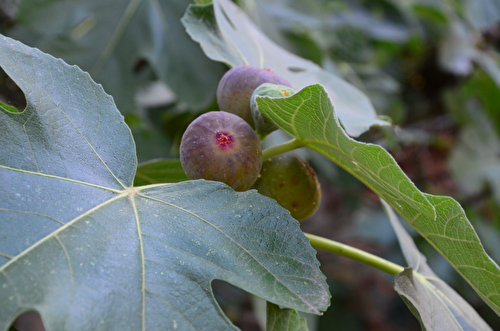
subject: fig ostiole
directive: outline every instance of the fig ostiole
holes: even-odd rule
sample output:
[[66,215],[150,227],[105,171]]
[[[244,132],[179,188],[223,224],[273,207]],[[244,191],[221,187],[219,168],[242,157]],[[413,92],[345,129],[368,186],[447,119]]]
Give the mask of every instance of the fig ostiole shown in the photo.
[[180,147],[180,158],[183,169],[190,179],[203,179],[223,182],[237,191],[246,191],[256,182],[262,163],[262,152],[260,140],[255,132],[248,123],[236,115],[221,111],[213,111],[200,116],[189,125],[182,137]]

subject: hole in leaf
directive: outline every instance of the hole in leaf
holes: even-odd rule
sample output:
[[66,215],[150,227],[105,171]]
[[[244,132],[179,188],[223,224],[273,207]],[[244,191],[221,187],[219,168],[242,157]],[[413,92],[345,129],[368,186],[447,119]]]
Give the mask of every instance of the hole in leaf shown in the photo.
[[138,58],[140,59],[136,59],[136,60],[133,67],[133,71],[135,74],[139,74],[148,68],[149,64],[146,59],[142,58]]
[[35,311],[27,311],[18,316],[12,325],[19,331],[46,331],[39,313]]
[[211,284],[215,299],[228,319],[235,325],[240,328],[251,330],[259,330],[260,328],[255,312],[251,298],[251,297],[247,292],[224,281],[215,279]]
[[305,68],[290,66],[286,68],[288,69],[288,70],[292,72],[304,72],[308,70]]
[[26,107],[26,99],[24,94],[14,81],[0,68],[0,107],[1,107],[10,112],[17,113],[24,111]]

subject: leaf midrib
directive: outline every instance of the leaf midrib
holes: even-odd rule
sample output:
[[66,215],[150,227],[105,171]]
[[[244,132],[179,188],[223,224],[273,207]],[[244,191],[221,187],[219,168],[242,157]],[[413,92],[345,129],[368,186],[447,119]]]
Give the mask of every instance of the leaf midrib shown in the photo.
[[[333,161],[361,181],[371,189],[376,192],[382,193],[362,177],[356,172],[342,162],[341,163],[337,157],[336,159],[319,146],[330,148],[340,153],[346,158],[356,162],[358,166],[368,173],[374,178],[378,178],[380,177],[368,168],[358,163],[356,159],[337,146],[329,143],[327,138],[323,137],[326,141],[317,140],[316,138],[310,139],[305,139],[299,133],[294,125],[296,116],[307,100],[308,99],[302,98],[300,104],[296,106],[294,112],[289,114],[291,121],[288,125],[295,138],[302,146],[307,147],[325,156]],[[422,211],[423,207],[430,207],[434,213],[434,219],[437,218],[435,208],[421,191],[420,193],[422,198],[429,203],[426,205],[404,194],[395,188],[392,184],[382,180],[382,183],[387,183],[387,185],[383,185],[389,193],[406,197],[412,202],[413,208],[419,211],[419,214],[427,215]],[[272,113],[273,119],[282,121],[282,118],[273,110],[276,108],[283,109],[273,103],[273,98],[267,97],[259,97],[256,99],[266,99],[273,104],[273,107],[269,107],[269,113]],[[338,120],[337,116],[330,117],[330,114],[324,120],[328,126],[335,125]],[[400,212],[402,209],[397,206],[391,206]],[[338,132],[335,136],[337,140],[342,133]],[[323,93],[321,93],[320,98],[324,98]],[[309,99],[313,97],[310,95]]]
[[[429,206],[434,212],[434,217],[427,216],[418,206],[424,207],[427,205],[417,201],[398,190],[396,190],[397,196],[405,197],[409,198],[412,202],[411,206],[419,212],[410,220],[409,215],[396,205],[395,207],[390,199],[388,203],[398,211],[401,215],[408,216],[407,220],[411,225],[421,214],[430,221],[437,221],[440,216],[437,211],[441,204],[446,202],[458,203],[453,199],[448,197],[443,201],[436,203],[436,201],[432,201],[427,197],[429,196],[415,187],[415,190],[419,192],[420,196],[424,198],[424,201],[428,201]],[[331,148],[341,153],[350,160],[355,160],[352,156],[330,144],[326,138],[326,142],[317,141],[316,138],[306,140],[308,141],[306,145],[298,133],[295,137],[302,145],[322,154],[329,158],[354,176],[362,181],[366,185],[376,192],[378,192],[367,182],[360,176],[349,168],[347,163],[345,166],[338,158],[328,155],[328,152],[324,150],[324,146]],[[472,278],[467,277],[462,273],[462,269],[469,269],[474,268],[482,271],[483,272],[489,272],[486,268],[477,268],[473,266],[467,266],[459,267],[451,262],[446,255],[442,254],[445,259],[453,265],[461,276],[465,278],[474,289],[483,299],[487,303],[491,306],[496,308],[492,310],[498,312],[498,306],[488,297],[493,293],[482,293],[472,280]],[[282,116],[278,115],[274,108],[284,109],[275,106],[275,102],[269,98],[260,97],[257,99],[268,99],[269,103],[265,110],[276,123],[287,122],[283,120]],[[443,251],[428,237],[433,236],[439,236],[449,240],[457,240],[464,243],[464,240],[433,233],[424,233],[424,229],[420,229],[419,227],[414,227],[423,237],[428,239],[428,242],[439,252]],[[301,106],[296,106],[293,112],[286,112],[285,117],[289,116],[294,117],[298,114]],[[333,118],[329,117],[329,122],[335,121],[333,125],[341,128],[336,115]],[[387,187],[389,187],[388,193],[394,193],[394,186],[389,182],[390,186],[383,185],[387,191]],[[375,178],[380,178],[380,176],[376,175],[369,169],[365,167],[362,168]],[[338,141],[339,137],[342,137],[342,132],[338,131],[334,138]],[[289,131],[293,132],[297,130],[288,123],[285,127],[290,127]],[[322,90],[317,97],[322,98],[326,94]],[[306,98],[302,97],[300,99],[303,105],[303,102]],[[480,245],[480,242],[473,241],[472,243]],[[483,249],[481,253],[482,255],[486,254]],[[463,211],[458,214],[460,215],[464,215]],[[349,141],[354,139],[347,137]],[[497,274],[490,272],[491,274],[497,276]],[[296,97],[294,96],[288,97],[290,98]],[[323,115],[323,119],[327,120]],[[382,149],[381,147],[374,145]]]
[[[164,204],[177,209],[199,219],[203,222],[212,227],[222,234],[239,247],[245,252],[259,265],[271,275],[276,279],[276,281],[286,288],[289,292],[295,295],[295,292],[293,291],[287,286],[273,273],[256,258],[253,254],[227,234],[218,227],[211,223],[206,220],[200,216],[188,210],[176,205],[174,205],[168,202],[142,194],[138,193],[138,196],[155,201],[159,203]],[[308,302],[303,300],[299,295],[298,298],[309,307],[310,307],[313,312],[317,310]],[[148,187],[146,186],[140,188],[142,190]]]
[[[140,192],[144,190],[155,187],[171,185],[173,184],[156,184],[137,187],[130,187],[124,190],[118,190],[98,185],[72,179],[50,175],[2,166],[0,166],[0,169],[10,170],[50,178],[56,179],[97,188],[117,193],[117,195],[97,205],[69,221],[62,226],[14,257],[0,268],[0,272],[4,272],[10,265],[15,263],[36,249],[42,244],[48,240],[54,238],[60,242],[57,235],[78,221],[103,207],[123,198],[128,198],[133,208],[140,248],[142,273],[142,329],[145,330],[146,326],[145,316],[146,304],[145,298],[147,289],[145,280],[146,274],[144,248],[141,229],[139,216],[134,197],[137,196],[164,204],[195,217],[213,228],[226,237],[249,256],[280,284],[303,303],[307,305],[312,311],[317,311],[307,300],[303,300],[301,296],[298,296],[272,272],[255,257],[252,253],[219,228],[200,216],[186,209],[168,202],[145,195]],[[314,281],[311,278],[306,280]]]

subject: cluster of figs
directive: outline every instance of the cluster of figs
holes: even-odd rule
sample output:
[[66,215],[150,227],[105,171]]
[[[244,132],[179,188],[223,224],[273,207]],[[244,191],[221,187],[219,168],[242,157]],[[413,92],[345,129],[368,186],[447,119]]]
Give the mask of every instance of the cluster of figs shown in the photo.
[[217,100],[220,110],[206,113],[200,116],[189,125],[182,137],[180,148],[180,158],[183,169],[190,179],[203,179],[223,182],[237,191],[256,189],[259,193],[274,199],[283,207],[289,210],[292,217],[300,221],[312,215],[319,206],[321,195],[320,186],[315,173],[308,163],[293,152],[288,152],[266,160],[262,159],[261,139],[278,128],[260,114],[255,100],[255,96],[285,97],[295,94],[290,83],[270,70],[247,66],[238,66],[231,69],[222,77],[217,90]]

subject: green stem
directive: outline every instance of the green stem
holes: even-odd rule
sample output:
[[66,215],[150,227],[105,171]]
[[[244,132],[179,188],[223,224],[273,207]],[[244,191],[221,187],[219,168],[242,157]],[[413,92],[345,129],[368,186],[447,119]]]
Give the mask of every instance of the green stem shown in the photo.
[[339,243],[335,241],[314,235],[306,233],[304,234],[310,241],[311,245],[315,248],[321,249],[332,253],[346,257],[371,266],[388,273],[392,275],[396,275],[404,270],[404,267],[396,264],[374,255],[353,247]]
[[262,160],[266,160],[273,157],[293,150],[304,146],[302,144],[300,141],[296,139],[292,139],[284,143],[265,149],[262,154]]

